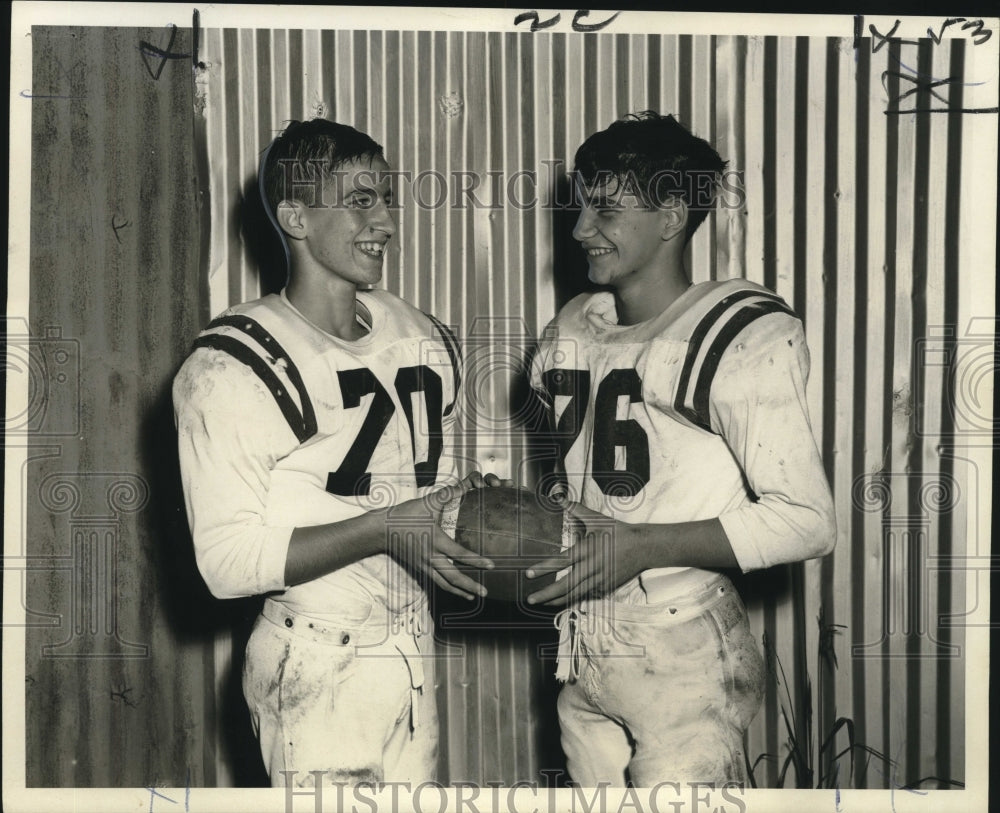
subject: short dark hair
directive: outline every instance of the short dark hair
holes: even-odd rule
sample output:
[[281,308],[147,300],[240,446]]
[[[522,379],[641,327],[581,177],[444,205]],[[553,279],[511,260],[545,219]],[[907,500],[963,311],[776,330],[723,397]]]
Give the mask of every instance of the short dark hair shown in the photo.
[[647,206],[661,206],[672,196],[680,197],[689,209],[685,240],[689,239],[715,205],[717,184],[727,164],[707,141],[695,136],[672,116],[647,110],[633,114],[628,114],[605,129],[588,137],[575,153],[575,171],[586,186],[615,179],[621,182],[620,190],[636,196]]
[[377,157],[383,157],[383,148],[368,135],[350,126],[320,118],[305,121],[291,121],[284,130],[268,147],[261,162],[260,175],[262,195],[273,217],[281,200],[292,198],[287,181],[293,177],[297,180],[311,178],[318,165],[325,173],[333,172],[347,162],[364,159],[372,160]]

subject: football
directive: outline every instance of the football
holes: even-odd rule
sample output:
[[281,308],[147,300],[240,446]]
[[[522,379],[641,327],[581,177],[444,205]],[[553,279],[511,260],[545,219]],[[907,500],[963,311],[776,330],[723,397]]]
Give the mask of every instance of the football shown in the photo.
[[487,598],[526,603],[527,596],[552,583],[558,574],[552,573],[528,580],[522,572],[531,565],[560,554],[564,522],[562,509],[527,489],[510,487],[485,487],[471,490],[463,496],[456,521],[455,538],[458,543],[476,553],[490,558],[494,562],[495,570],[482,570],[459,565],[460,569],[484,585],[487,590]]

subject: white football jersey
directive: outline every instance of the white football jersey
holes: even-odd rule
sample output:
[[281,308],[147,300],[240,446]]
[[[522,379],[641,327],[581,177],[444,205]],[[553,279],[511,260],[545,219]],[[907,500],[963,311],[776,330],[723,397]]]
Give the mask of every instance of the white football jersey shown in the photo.
[[398,610],[421,597],[408,573],[386,554],[374,556],[286,590],[282,580],[288,543],[293,528],[336,522],[410,499],[455,480],[452,438],[460,382],[460,354],[450,329],[386,291],[358,292],[359,318],[370,330],[361,340],[346,342],[315,327],[289,303],[283,292],[232,308],[210,323],[195,342],[195,349],[176,377],[174,391],[184,488],[199,567],[213,592],[223,597],[282,591],[276,598],[300,613],[343,617],[370,607],[373,596]]
[[[532,370],[532,384],[549,407],[559,457],[558,476],[564,480],[570,498],[610,517],[629,523],[675,523],[719,517],[744,571],[826,553],[832,540],[812,538],[818,521],[832,517],[832,500],[808,419],[805,392],[809,361],[800,321],[775,293],[742,279],[693,285],[661,315],[641,324],[620,326],[611,293],[583,294],[568,303],[544,333]],[[684,568],[665,568],[643,574],[674,572]]]

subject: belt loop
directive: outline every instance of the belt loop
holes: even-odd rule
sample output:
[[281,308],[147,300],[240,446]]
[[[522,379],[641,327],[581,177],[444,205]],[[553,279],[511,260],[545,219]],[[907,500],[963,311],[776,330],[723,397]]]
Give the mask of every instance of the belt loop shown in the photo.
[[418,715],[418,699],[422,695],[425,678],[421,654],[415,645],[413,653],[409,654],[397,643],[395,647],[404,661],[410,676],[410,692],[411,696],[410,715],[411,731],[415,731],[419,722]]
[[418,606],[411,606],[408,610],[406,619],[407,631],[410,634],[416,639],[423,635],[426,631],[423,624],[423,605]]
[[410,719],[411,732],[415,732],[419,723],[418,716],[418,700],[422,693],[422,687],[416,688],[411,686],[411,696]]
[[575,682],[579,676],[580,644],[579,620],[581,615],[576,608],[566,608],[558,613],[554,620],[555,625],[560,634],[558,649],[556,679],[562,682]]

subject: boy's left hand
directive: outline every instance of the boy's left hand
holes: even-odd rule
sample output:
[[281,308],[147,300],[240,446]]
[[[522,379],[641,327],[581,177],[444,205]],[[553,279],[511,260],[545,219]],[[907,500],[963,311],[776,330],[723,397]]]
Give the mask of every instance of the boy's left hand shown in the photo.
[[560,605],[578,601],[584,598],[603,595],[615,589],[649,567],[647,562],[649,551],[640,526],[621,522],[589,509],[578,503],[567,503],[566,510],[577,522],[579,527],[572,547],[558,556],[549,558],[529,567],[525,574],[530,579],[570,567],[568,574],[547,587],[529,595],[527,599],[529,604]]

